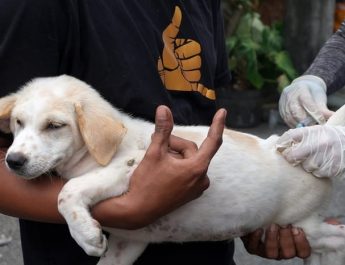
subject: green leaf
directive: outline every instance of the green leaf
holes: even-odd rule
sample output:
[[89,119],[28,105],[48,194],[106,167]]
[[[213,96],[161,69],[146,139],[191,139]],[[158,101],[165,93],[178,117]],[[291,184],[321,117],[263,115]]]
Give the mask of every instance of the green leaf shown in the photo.
[[290,83],[290,79],[284,74],[280,75],[277,79],[277,85],[278,83],[277,89],[279,93],[281,93],[285,87],[289,85]]
[[282,71],[291,79],[293,79],[297,77],[297,74],[289,55],[286,51],[282,51],[277,53],[274,59],[275,59],[275,62],[278,68]]

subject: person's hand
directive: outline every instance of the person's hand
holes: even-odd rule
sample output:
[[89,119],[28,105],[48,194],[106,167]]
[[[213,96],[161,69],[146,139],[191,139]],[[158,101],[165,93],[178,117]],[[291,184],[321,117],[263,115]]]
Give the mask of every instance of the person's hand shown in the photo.
[[[226,112],[223,110],[218,111],[215,116],[206,138],[199,148],[192,142],[176,137],[171,136],[171,132],[173,127],[173,119],[170,111],[167,107],[159,106],[156,113],[155,131],[152,137],[152,142],[148,149],[144,158],[132,175],[128,192],[123,196],[126,196],[133,206],[133,211],[137,213],[136,226],[144,226],[184,204],[200,196],[209,185],[209,180],[206,174],[210,161],[217,151],[221,144]],[[180,157],[176,157],[177,152]]]
[[259,229],[241,238],[248,253],[269,259],[288,259],[296,257],[303,258],[307,258],[311,253],[311,249],[309,244],[302,229],[289,226],[285,228],[282,228],[277,225],[273,224],[265,232],[264,240],[263,237],[264,229]]
[[295,166],[300,164],[306,171],[311,173],[318,177],[333,177],[344,173],[345,169],[345,165],[344,161],[345,157],[345,127],[339,126],[317,125],[315,126],[292,129],[283,134],[278,140],[276,146],[278,151],[280,151],[286,160]]
[[327,107],[326,83],[321,78],[311,75],[305,75],[296,79],[289,85],[283,91],[279,101],[279,113],[289,127],[294,128],[298,125],[305,126],[316,124],[324,124],[333,113]]

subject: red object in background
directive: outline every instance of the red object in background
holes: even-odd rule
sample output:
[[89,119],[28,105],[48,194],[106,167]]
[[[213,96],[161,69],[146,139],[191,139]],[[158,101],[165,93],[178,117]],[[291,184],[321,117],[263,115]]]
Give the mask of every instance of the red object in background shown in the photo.
[[343,0],[339,1],[337,1],[336,4],[334,20],[334,31],[335,31],[339,28],[341,24],[345,19],[345,1]]

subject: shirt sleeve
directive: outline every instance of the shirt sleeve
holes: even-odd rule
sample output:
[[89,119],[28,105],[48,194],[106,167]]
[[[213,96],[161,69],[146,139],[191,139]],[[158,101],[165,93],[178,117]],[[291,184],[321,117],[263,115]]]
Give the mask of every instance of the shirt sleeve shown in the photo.
[[309,75],[315,75],[323,79],[327,86],[327,93],[331,93],[337,90],[342,88],[345,84],[345,21],[344,21],[338,31],[334,33],[321,49],[319,53],[309,68],[305,73]]

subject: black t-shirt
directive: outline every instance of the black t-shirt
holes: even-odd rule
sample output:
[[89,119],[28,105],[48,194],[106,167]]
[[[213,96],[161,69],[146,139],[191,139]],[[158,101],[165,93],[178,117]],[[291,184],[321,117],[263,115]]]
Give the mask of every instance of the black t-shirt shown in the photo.
[[[85,81],[94,87],[112,104],[136,116],[153,120],[156,107],[161,104],[169,106],[173,111],[175,122],[181,124],[209,124],[215,110],[214,96],[216,88],[228,83],[230,79],[225,51],[222,18],[219,7],[220,0],[175,0],[167,1],[145,0],[3,0],[0,3],[0,97],[13,92],[26,82],[35,77],[69,74]],[[71,238],[65,225],[44,224],[21,220],[21,232],[25,264],[35,265],[60,264],[95,264],[97,259],[86,256]],[[223,242],[209,243],[165,244],[150,247],[136,264],[179,264],[183,265],[232,264],[232,245]]]
[[[159,104],[168,105],[172,109],[176,123],[185,124],[206,124],[210,122],[215,110],[214,100],[207,97],[196,91],[198,86],[212,92],[216,88],[230,81],[225,53],[223,27],[218,1],[214,0],[167,1],[145,0],[138,1],[120,0],[79,1],[73,0],[46,1],[42,0],[3,0],[0,4],[0,65],[1,95],[14,90],[25,82],[34,77],[67,74],[77,77],[89,83],[114,105],[136,115],[153,121],[155,109]],[[163,32],[171,22],[176,5],[180,8],[182,17],[174,46],[180,45],[180,50],[189,45],[177,43],[182,40],[188,44],[192,41],[200,46],[200,57],[195,56],[188,62],[196,61],[193,66],[182,66],[187,71],[176,70],[182,72],[178,78],[191,74],[190,69],[199,68],[201,77],[189,87],[178,90],[165,88],[158,70],[159,58],[163,58]],[[169,66],[163,66],[163,76],[172,75]],[[184,56],[188,56],[193,52],[189,51]]]

